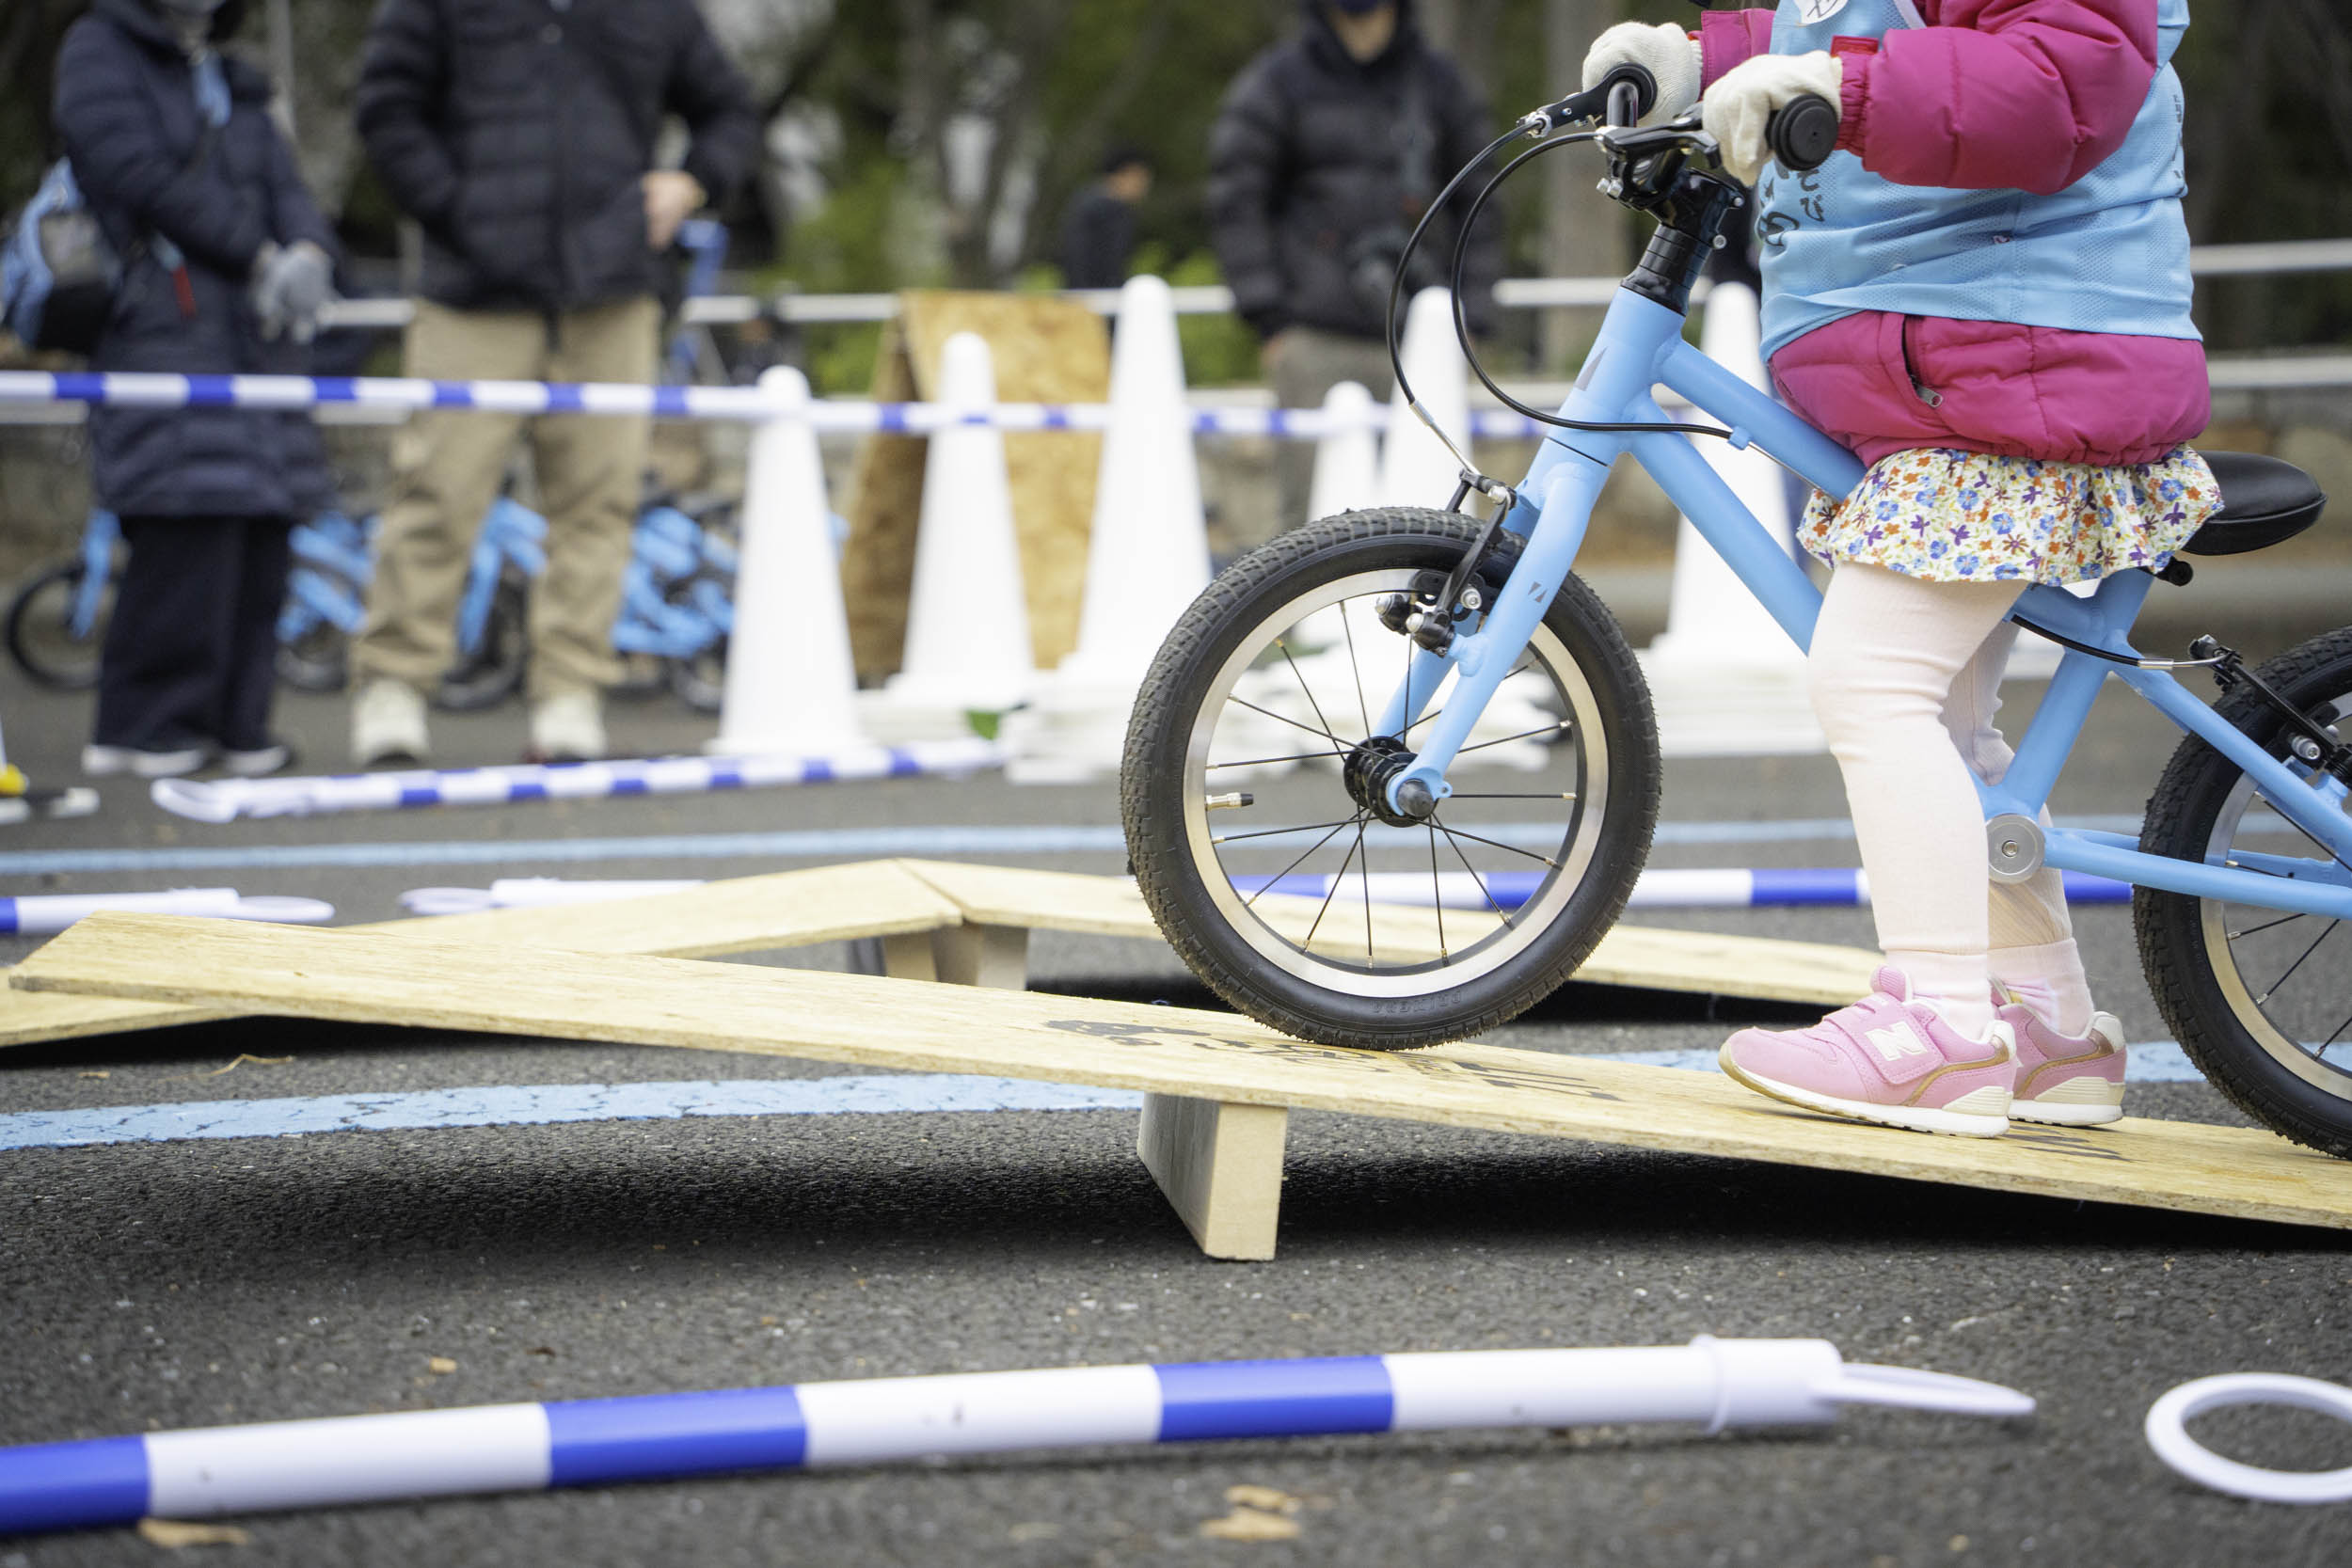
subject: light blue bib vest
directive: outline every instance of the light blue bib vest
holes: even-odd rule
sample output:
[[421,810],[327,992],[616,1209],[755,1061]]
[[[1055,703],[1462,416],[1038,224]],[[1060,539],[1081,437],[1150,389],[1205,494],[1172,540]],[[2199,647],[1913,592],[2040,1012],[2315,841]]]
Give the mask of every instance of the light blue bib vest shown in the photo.
[[[2194,340],[2181,153],[2182,88],[2169,62],[2188,21],[2186,0],[2158,0],[2158,67],[2145,103],[2121,147],[2089,174],[2055,195],[1897,184],[1867,170],[1857,155],[1841,150],[1810,175],[1792,175],[1770,164],[1759,186],[1765,356],[1839,316],[1874,311]],[[1784,55],[1827,50],[1836,37],[1875,39],[1920,21],[1909,0],[1782,0],[1772,29],[1772,53]]]

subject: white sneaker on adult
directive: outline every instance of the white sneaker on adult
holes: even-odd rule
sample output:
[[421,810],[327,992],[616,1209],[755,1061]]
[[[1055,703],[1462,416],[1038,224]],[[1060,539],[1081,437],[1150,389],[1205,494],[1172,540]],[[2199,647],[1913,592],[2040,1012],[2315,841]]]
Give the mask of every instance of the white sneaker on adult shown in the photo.
[[84,746],[81,758],[82,772],[88,777],[105,777],[128,774],[147,779],[182,777],[204,768],[213,756],[204,746],[154,750],[93,743]]
[[576,690],[556,693],[536,699],[532,704],[530,722],[530,757],[538,762],[564,763],[600,760],[607,752],[607,737],[601,719],[599,696],[594,691]]
[[355,763],[360,768],[421,765],[430,754],[424,695],[415,688],[397,680],[377,676],[361,687],[353,703],[351,749]]

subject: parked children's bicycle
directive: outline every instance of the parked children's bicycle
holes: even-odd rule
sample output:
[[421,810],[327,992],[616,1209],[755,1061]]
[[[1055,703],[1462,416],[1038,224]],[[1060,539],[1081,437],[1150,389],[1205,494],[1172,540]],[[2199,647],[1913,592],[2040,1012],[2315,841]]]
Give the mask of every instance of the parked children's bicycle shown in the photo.
[[[693,516],[665,497],[654,496],[639,514],[612,643],[632,675],[637,695],[667,689],[697,711],[717,712],[732,612],[735,550],[716,506],[701,505]],[[477,533],[457,615],[457,657],[436,689],[437,705],[460,712],[497,705],[520,687],[528,661],[528,588],[545,569],[546,518],[508,496],[496,500]],[[30,677],[56,689],[86,689],[95,685],[119,566],[120,525],[110,512],[93,512],[75,555],[43,568],[18,589],[0,626],[9,654]],[[363,619],[373,522],[334,511],[293,529],[287,598],[278,623],[279,677],[299,690],[340,691],[347,679],[347,644]]]
[[[1659,805],[1661,764],[1649,692],[1613,617],[1572,570],[1596,497],[1619,456],[1644,467],[1795,642],[1808,644],[1821,594],[1696,451],[1695,435],[1754,445],[1830,495],[1847,494],[1865,473],[1854,456],[1683,341],[1684,315],[1701,265],[1744,200],[1695,116],[1635,129],[1656,89],[1639,68],[1622,68],[1598,87],[1536,112],[1454,178],[1433,214],[1486,157],[1524,132],[1543,139],[1486,182],[1461,230],[1527,158],[1589,141],[1608,158],[1603,190],[1657,223],[1643,261],[1623,282],[1573,389],[1555,415],[1518,406],[1553,429],[1516,487],[1465,469],[1451,508],[1351,512],[1286,534],[1233,563],[1188,609],[1156,657],[1134,708],[1121,778],[1122,820],[1136,879],[1162,929],[1200,977],[1243,1013],[1312,1041],[1391,1050],[1463,1037],[1512,1019],[1568,978],[1619,915],[1646,856]],[[2010,618],[2066,650],[2002,784],[1981,787],[1993,878],[2021,881],[2044,864],[2131,881],[2143,969],[2169,1026],[2206,1076],[2241,1108],[2291,1139],[2352,1158],[2352,968],[2326,944],[2352,911],[2352,754],[2339,725],[2352,711],[2352,627],[2325,634],[2253,669],[2210,636],[2178,660],[2146,657],[2128,635],[2155,582],[2186,583],[2191,568],[2178,559],[2159,572],[2121,570],[2085,599],[2041,585],[2024,591]],[[2139,836],[2042,829],[2036,819],[2107,675],[2114,674],[2186,733],[2153,792]],[[2316,521],[2325,499],[2302,472],[2268,457],[2206,452],[2225,504],[2185,546],[2188,554],[2235,554],[2290,538]],[[1825,101],[1799,99],[1773,118],[1771,144],[1784,167],[1810,169],[1831,153],[1838,115]],[[1374,887],[1401,874],[1428,878],[1434,915],[1383,913]],[[1661,383],[1725,427],[1668,420],[1651,392]],[[2212,673],[2222,696],[2210,707],[2174,676],[2187,667]],[[1321,900],[1283,897],[1276,879],[1321,872]],[[1463,872],[1487,895],[1475,910],[1442,895]],[[1493,504],[1483,523],[1458,510],[1475,493]]]

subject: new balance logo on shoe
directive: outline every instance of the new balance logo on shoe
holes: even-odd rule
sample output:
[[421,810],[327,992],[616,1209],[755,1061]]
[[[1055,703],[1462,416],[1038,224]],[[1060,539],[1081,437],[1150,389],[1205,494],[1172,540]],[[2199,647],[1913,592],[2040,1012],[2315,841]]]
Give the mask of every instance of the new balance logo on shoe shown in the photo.
[[1897,1061],[1907,1055],[1927,1055],[1931,1053],[1931,1046],[1906,1022],[1899,1022],[1887,1027],[1866,1031],[1867,1037],[1886,1062]]

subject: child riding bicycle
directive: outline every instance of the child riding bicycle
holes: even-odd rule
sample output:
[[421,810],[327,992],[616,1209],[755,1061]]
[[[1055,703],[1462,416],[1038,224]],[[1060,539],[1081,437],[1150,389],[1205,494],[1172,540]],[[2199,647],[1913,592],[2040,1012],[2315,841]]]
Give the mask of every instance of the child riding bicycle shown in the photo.
[[[2125,1043],[2116,1018],[2094,1009],[2057,870],[1990,884],[1977,781],[1999,782],[2012,755],[1992,721],[2016,627],[2004,619],[2022,589],[2160,567],[2220,503],[2210,470],[2185,442],[2208,422],[2208,382],[2191,302],[2181,167],[2181,88],[2169,62],[2187,22],[2185,0],[1785,0],[1778,9],[1708,13],[1700,34],[1625,23],[1601,35],[1582,67],[1588,87],[1629,63],[1657,79],[1656,119],[1701,109],[1733,175],[1760,183],[1764,348],[1784,399],[1871,466],[1846,497],[1813,496],[1799,540],[1834,568],[1807,658],[1812,701],[1843,774],[1885,961],[1868,996],[1804,1031],[1735,1033],[1720,1053],[1728,1074],[1763,1094],[1821,1111],[1924,1131],[1996,1135],[2017,1119],[2083,1125],[2121,1117]],[[1803,176],[1769,169],[1764,128],[1772,112],[1809,93],[1838,108],[1837,156]]]

